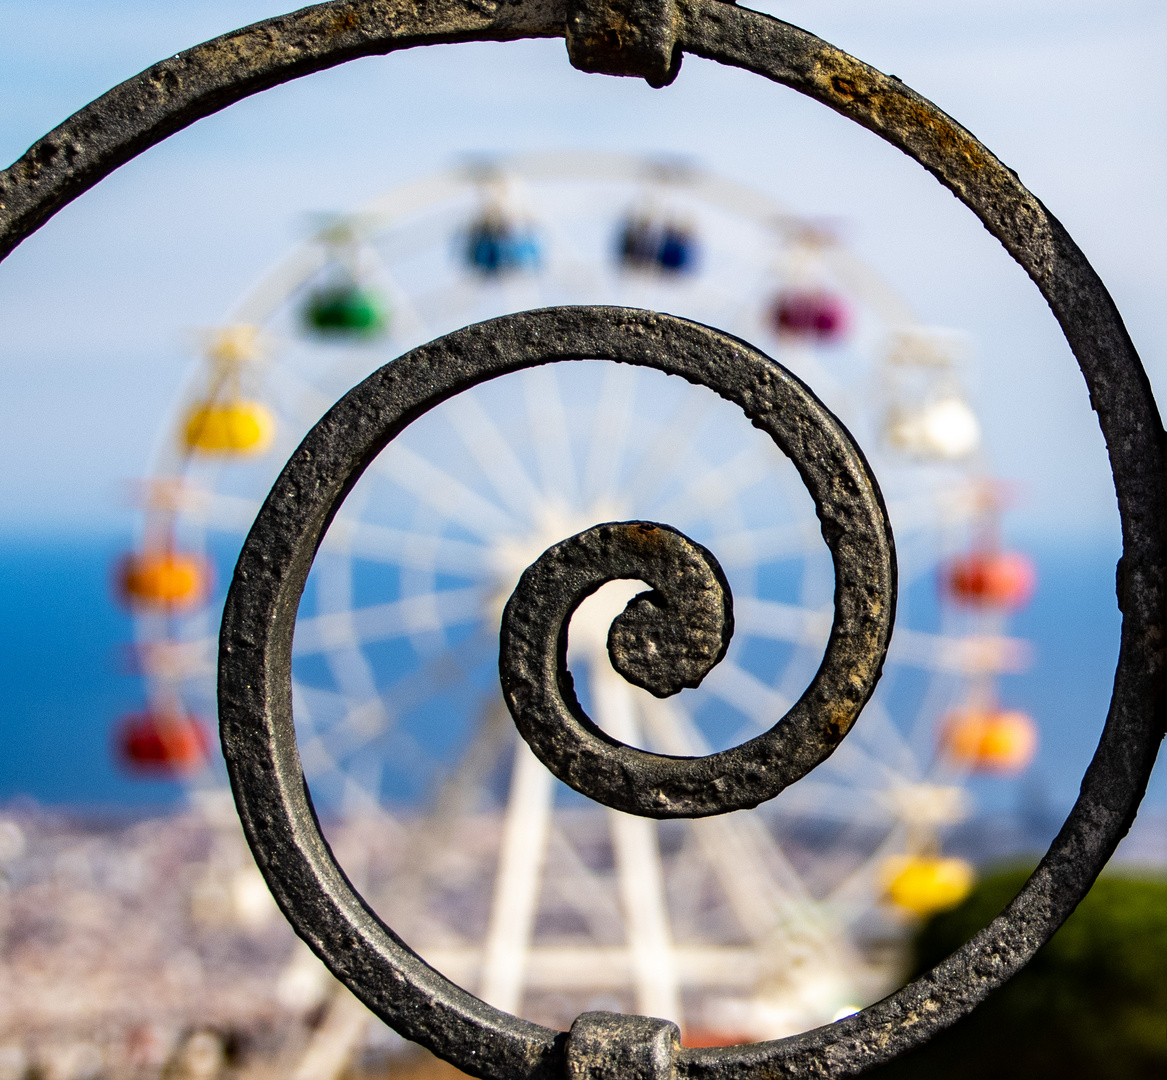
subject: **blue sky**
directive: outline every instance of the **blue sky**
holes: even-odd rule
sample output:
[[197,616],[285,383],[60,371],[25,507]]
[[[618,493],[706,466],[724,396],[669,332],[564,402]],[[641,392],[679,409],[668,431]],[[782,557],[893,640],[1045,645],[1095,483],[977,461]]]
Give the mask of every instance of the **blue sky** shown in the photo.
[[[306,211],[346,209],[393,183],[442,166],[464,151],[580,147],[675,151],[769,191],[800,211],[844,219],[847,240],[910,298],[926,321],[971,330],[975,343],[977,401],[999,473],[1022,481],[1027,498],[1013,520],[1017,533],[1076,542],[1115,537],[1117,518],[1102,444],[1071,356],[1036,290],[966,210],[915,165],[868,133],[786,89],[689,57],[675,86],[656,92],[636,81],[583,75],[569,68],[561,41],[435,48],[357,62],[266,93],[196,125],[131,163],[67,209],[0,266],[0,451],[0,532],[124,528],[123,484],[142,470],[164,409],[191,357],[191,328],[213,324],[241,291],[300,235]],[[1167,313],[1159,299],[1167,261],[1161,189],[1165,166],[1167,8],[1158,0],[791,0],[767,7],[915,86],[980,136],[1061,218],[1109,283],[1160,393],[1167,393]],[[181,5],[145,0],[71,2],[0,0],[0,157],[13,161],[33,140],[108,87],[176,50],[284,9],[258,0]]]
[[[1042,772],[1059,804],[1070,797],[1096,736],[1113,665],[1114,615],[1111,567],[1118,522],[1103,445],[1073,359],[1036,289],[966,209],[914,164],[877,138],[784,88],[689,57],[675,86],[665,90],[573,71],[559,41],[435,48],[357,62],[265,93],[195,125],[131,163],[66,209],[0,266],[0,534],[128,530],[125,482],[142,473],[164,413],[192,356],[193,328],[215,324],[245,288],[303,234],[306,213],[348,209],[395,183],[425,174],[470,151],[589,148],[674,152],[758,187],[806,214],[841,220],[847,241],[909,298],[925,322],[968,329],[975,343],[976,398],[998,473],[1022,482],[1025,500],[1012,516],[1012,531],[1046,550],[1060,545],[1103,554],[1077,562],[1057,580],[1068,586],[1082,566],[1079,596],[1041,594],[1025,632],[1053,663],[1016,691],[1054,732]],[[1161,190],[1167,170],[1167,6],[1159,0],[768,0],[765,7],[907,81],[979,135],[1065,223],[1111,288],[1160,395],[1167,396],[1167,235]],[[163,56],[284,8],[262,0],[177,4],[151,0],[0,0],[0,157],[6,162],[84,103]],[[133,702],[125,680],[87,710],[104,719]],[[58,663],[24,623],[12,621],[27,653],[10,648],[14,665],[27,654]],[[45,738],[69,738],[81,699],[68,698]],[[44,676],[31,668],[29,714],[44,714]],[[104,728],[94,728],[92,756],[104,754]],[[1064,628],[1064,638],[1040,639],[1046,624]],[[97,676],[70,674],[79,687]],[[1160,778],[1153,805],[1167,798]],[[53,623],[43,641],[62,636]]]

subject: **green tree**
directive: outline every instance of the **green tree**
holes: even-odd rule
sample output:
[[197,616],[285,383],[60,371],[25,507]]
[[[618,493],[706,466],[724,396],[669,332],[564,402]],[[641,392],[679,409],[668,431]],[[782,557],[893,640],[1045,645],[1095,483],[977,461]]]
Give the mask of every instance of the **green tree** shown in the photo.
[[[879,1080],[1046,1080],[1164,1080],[1167,1076],[1167,881],[1111,876],[1100,879],[1067,922],[1019,975],[990,997],[975,1012],[919,1050],[871,1074]],[[943,959],[989,922],[1022,887],[1028,872],[1014,869],[986,877],[960,907],[934,917],[922,927],[916,942],[916,969],[921,973]]]

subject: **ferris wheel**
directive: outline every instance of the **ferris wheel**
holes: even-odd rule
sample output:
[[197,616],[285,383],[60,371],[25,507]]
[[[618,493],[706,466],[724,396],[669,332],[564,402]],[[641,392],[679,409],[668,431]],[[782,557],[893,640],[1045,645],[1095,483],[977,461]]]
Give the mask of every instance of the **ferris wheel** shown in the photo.
[[[469,323],[511,311],[568,303],[605,303],[670,311],[748,339],[806,380],[867,448],[887,501],[900,563],[901,610],[883,682],[850,737],[825,764],[759,811],[668,825],[588,806],[554,779],[516,736],[497,689],[498,618],[520,575],[548,546],[605,520],[668,521],[717,555],[733,590],[736,632],[727,656],[699,688],[663,702],[624,681],[607,662],[606,629],[641,583],[615,581],[584,603],[571,625],[569,663],[588,715],[619,740],[674,755],[705,754],[772,726],[812,679],[830,631],[834,578],[812,506],[791,463],[714,393],[654,372],[591,360],[532,370],[457,395],[413,424],[380,455],[348,497],[318,554],[296,625],[293,676],[300,756],[325,828],[354,837],[371,822],[395,836],[399,855],[382,883],[388,919],[428,961],[499,1007],[555,1023],[599,1002],[679,1021],[690,1042],[776,1037],[831,1021],[886,993],[898,973],[880,946],[915,918],[959,901],[971,886],[972,868],[942,852],[943,831],[969,814],[968,774],[1023,769],[1035,751],[1034,722],[997,700],[995,676],[1026,664],[1026,643],[1007,637],[1007,617],[1034,588],[1029,562],[1001,549],[995,526],[1002,497],[990,481],[965,383],[963,335],[920,325],[900,297],[840,242],[829,223],[798,216],[761,194],[677,162],[627,156],[548,154],[480,160],[391,190],[356,213],[319,221],[313,235],[262,279],[205,340],[205,356],[162,431],[148,482],[140,544],[118,570],[122,592],[132,607],[149,701],[116,735],[124,759],[140,770],[185,774],[194,788],[223,784],[200,717],[213,715],[217,601],[242,540],[279,469],[309,427],[352,384],[409,348]],[[937,579],[945,598],[938,623],[930,597]]]

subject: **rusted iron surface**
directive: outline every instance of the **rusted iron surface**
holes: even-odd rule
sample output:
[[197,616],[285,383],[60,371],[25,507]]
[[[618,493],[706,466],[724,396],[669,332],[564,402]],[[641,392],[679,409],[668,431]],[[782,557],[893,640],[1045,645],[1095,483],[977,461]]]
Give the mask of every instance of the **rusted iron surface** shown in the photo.
[[584,72],[643,77],[652,87],[661,88],[675,79],[680,69],[682,54],[677,38],[678,9],[674,0],[567,0],[565,35],[571,64]]
[[[500,673],[505,685],[519,661],[511,655],[515,648],[548,650],[548,670],[558,678],[566,677],[567,624],[579,603],[606,582],[618,579],[644,579],[652,588],[631,599],[612,623],[606,643],[612,665],[625,679],[662,699],[700,685],[706,674],[724,657],[733,633],[732,594],[722,569],[710,551],[667,525],[638,521],[599,524],[548,549],[523,575],[503,615]],[[510,698],[528,696],[517,685]],[[540,665],[541,660],[533,655],[526,662]]]
[[[846,1076],[893,1058],[959,1018],[1024,965],[1073,910],[1131,824],[1167,723],[1167,439],[1144,371],[1110,295],[1063,227],[1000,161],[941,110],[903,85],[789,23],[718,0],[677,0],[676,15],[655,29],[642,22],[643,40],[662,40],[675,30],[678,50],[747,69],[802,92],[875,132],[924,166],[969,207],[1032,278],[1049,303],[1081,366],[1111,456],[1125,547],[1116,582],[1123,629],[1115,689],[1103,735],[1069,819],[1023,891],[997,920],[934,971],[856,1016],[790,1039],[727,1049],[680,1049],[674,1062],[677,1077]],[[254,845],[284,908],[339,975],[395,1026],[475,1075],[496,1078],[562,1076],[565,1036],[501,1014],[439,977],[390,934],[352,893],[324,847],[300,782],[289,710],[269,712],[256,688],[284,678],[297,592],[273,590],[270,574],[280,567],[284,583],[306,573],[313,552],[274,542],[240,567],[237,583],[257,603],[273,603],[289,638],[267,655],[259,639],[228,627],[225,677],[225,746],[236,762],[236,782]],[[567,5],[553,0],[439,0],[341,0],[257,24],[170,58],[111,91],[49,134],[0,177],[0,256],[8,252],[61,207],[130,158],[194,121],[261,89],[350,59],[430,43],[567,35]],[[278,489],[267,505],[290,519],[320,496],[309,477],[302,488]],[[597,2],[579,7],[584,22],[610,8]],[[328,515],[307,525],[323,530]],[[617,70],[611,57],[595,66]]]
[[793,460],[814,500],[835,571],[835,618],[822,665],[798,702],[768,731],[736,747],[703,757],[679,759],[632,748],[609,737],[586,716],[576,699],[566,664],[568,622],[579,602],[601,585],[616,578],[643,579],[654,589],[635,598],[613,624],[608,645],[614,667],[633,682],[662,697],[698,683],[723,655],[733,628],[726,581],[713,556],[673,529],[651,523],[611,523],[594,527],[551,548],[524,573],[503,615],[499,670],[504,694],[522,736],[548,768],[569,786],[614,809],[655,818],[707,816],[755,806],[774,796],[829,756],[850,729],[872,693],[883,666],[895,609],[895,561],[890,529],[876,483],[845,429],[803,385],[774,361],[737,340],[669,317],[600,309],[561,309],[565,321],[573,310],[601,313],[618,335],[603,343],[605,357],[650,365],[707,386],[733,402]]
[[674,1080],[676,1057],[680,1049],[680,1031],[674,1023],[653,1018],[604,1012],[588,1012],[580,1015],[571,1026],[567,1039],[565,1080]]
[[[224,751],[243,825],[275,897],[297,930],[359,998],[403,1033],[478,1076],[549,1076],[563,1068],[557,1033],[496,1011],[421,963],[364,905],[329,853],[310,806],[295,741],[290,671],[293,630],[301,594],[322,534],[363,470],[406,425],[451,396],[485,380],[550,362],[600,358],[648,367],[708,386],[736,404],[791,455],[816,499],[838,576],[835,625],[823,666],[801,701],[768,734],[723,754],[683,760],[623,749],[653,760],[659,775],[720,766],[707,784],[690,784],[688,803],[679,797],[670,814],[652,802],[654,816],[694,816],[755,804],[829,755],[870,694],[881,667],[894,611],[894,555],[884,509],[862,457],[830,413],[782,366],[733,337],[675,317],[621,308],[553,308],[507,316],[457,331],[387,364],[342,398],[309,433],[276,482],[244,546],[226,604],[220,644],[220,720]],[[557,621],[586,587],[616,577],[641,574],[673,596],[707,589],[714,623],[697,636],[708,667],[723,653],[729,622],[727,587],[713,565],[677,533],[668,558],[645,559],[646,533],[636,525],[617,529],[639,535],[620,550],[597,530],[587,551],[564,545],[567,561],[586,562],[581,586],[554,557],[537,561]],[[602,751],[575,777],[589,794],[611,769]],[[504,644],[500,663],[512,693],[525,674]],[[560,674],[556,644],[551,644],[552,666],[541,676],[554,682]],[[537,743],[545,716],[519,728]]]

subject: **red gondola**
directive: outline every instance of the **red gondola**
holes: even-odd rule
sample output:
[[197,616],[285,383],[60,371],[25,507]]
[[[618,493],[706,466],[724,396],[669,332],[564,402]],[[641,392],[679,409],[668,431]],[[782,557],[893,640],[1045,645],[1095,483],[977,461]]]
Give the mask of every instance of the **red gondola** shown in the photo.
[[196,717],[173,710],[148,710],[126,716],[119,722],[115,738],[117,754],[127,767],[136,772],[165,776],[183,776],[196,771],[206,764],[209,755],[210,743],[205,727]]
[[944,575],[944,587],[952,600],[971,607],[1015,610],[1025,605],[1031,598],[1036,585],[1036,570],[1031,560],[1018,552],[974,551],[955,560],[949,565]]

